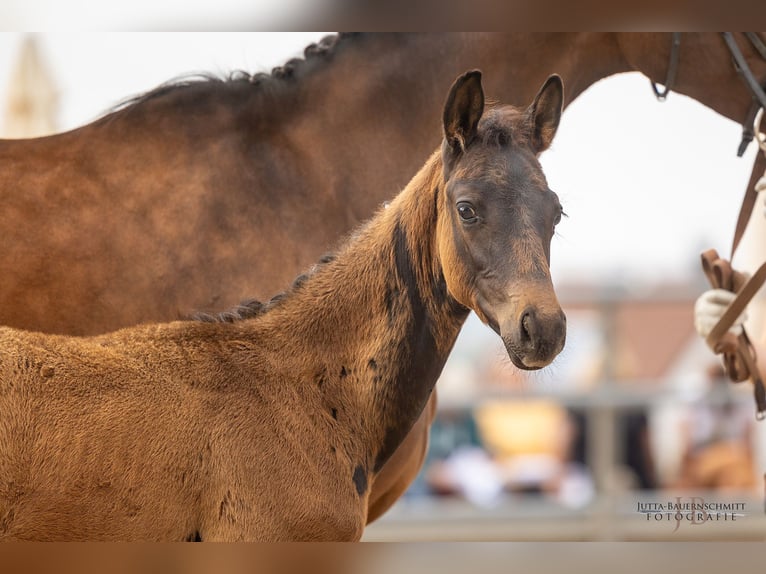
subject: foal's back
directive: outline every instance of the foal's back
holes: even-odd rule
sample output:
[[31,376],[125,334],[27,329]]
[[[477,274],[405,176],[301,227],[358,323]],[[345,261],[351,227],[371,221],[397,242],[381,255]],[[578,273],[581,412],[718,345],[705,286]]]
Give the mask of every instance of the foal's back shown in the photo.
[[[290,516],[332,515],[338,509],[324,508],[324,502],[308,497],[302,509],[290,509],[296,500],[281,498],[279,490],[256,499],[245,494],[243,475],[260,490],[301,479],[312,489],[311,480],[335,475],[335,468],[324,468],[316,474],[316,462],[299,459],[309,431],[301,426],[301,409],[296,392],[286,392],[277,374],[251,368],[270,363],[258,358],[258,346],[238,339],[237,325],[179,322],[165,325],[136,327],[96,338],[67,338],[0,328],[0,539],[79,540],[195,540],[205,531],[207,539],[231,539],[230,530],[243,531],[238,521],[244,512],[260,519],[248,527],[290,539],[308,533],[324,538],[339,537],[336,532],[312,532],[290,520],[276,520],[276,510]],[[342,524],[334,525],[340,529],[355,528]],[[243,368],[245,355],[251,369]]]
[[[0,334],[0,412],[5,413],[0,424],[0,489],[0,537],[27,539],[116,539],[141,538],[159,527],[165,539],[181,539],[192,526],[192,516],[178,516],[178,509],[189,508],[202,494],[202,461],[192,459],[193,451],[202,452],[206,434],[197,421],[211,408],[183,377],[167,378],[163,372],[172,358],[165,362],[157,360],[169,350],[156,343],[154,351],[139,358],[121,340],[71,339],[3,329]],[[140,339],[145,333],[130,332],[130,340]],[[149,454],[160,452],[160,464]]]

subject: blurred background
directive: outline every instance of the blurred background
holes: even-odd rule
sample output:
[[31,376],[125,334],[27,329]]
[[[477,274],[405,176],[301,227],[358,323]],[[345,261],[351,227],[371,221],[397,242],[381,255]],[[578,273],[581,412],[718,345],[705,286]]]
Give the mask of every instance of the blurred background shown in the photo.
[[[756,423],[749,384],[734,385],[721,378],[717,360],[694,332],[692,314],[695,298],[708,286],[699,267],[699,252],[711,247],[728,257],[735,222],[755,153],[754,145],[742,159],[736,158],[741,126],[674,92],[662,105],[655,100],[645,76],[626,73],[598,82],[568,107],[552,149],[541,158],[550,186],[559,194],[567,214],[552,244],[552,269],[556,288],[568,318],[567,348],[550,368],[530,376],[512,367],[498,338],[471,315],[438,384],[439,410],[425,467],[408,493],[389,513],[367,529],[365,540],[641,540],[762,539],[766,530],[764,510],[764,472],[766,468],[766,423]],[[71,129],[95,119],[122,100],[182,75],[197,72],[268,71],[322,38],[326,33],[0,33],[0,137],[34,137]],[[641,504],[695,501],[739,507],[731,516],[681,521],[644,512]]]

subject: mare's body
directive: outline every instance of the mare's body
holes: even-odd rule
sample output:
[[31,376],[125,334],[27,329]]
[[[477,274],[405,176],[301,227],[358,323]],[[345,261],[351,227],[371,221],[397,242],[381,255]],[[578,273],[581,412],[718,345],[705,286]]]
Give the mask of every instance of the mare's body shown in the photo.
[[[38,139],[0,141],[0,235],[3,244],[0,253],[0,324],[52,333],[95,334],[147,321],[172,320],[197,310],[224,310],[246,297],[269,298],[405,185],[440,138],[436,114],[452,78],[467,67],[480,66],[491,80],[487,90],[500,100],[517,105],[529,101],[546,76],[555,70],[567,83],[570,102],[598,79],[616,73],[638,69],[658,81],[664,80],[670,43],[666,34],[395,34],[346,37],[333,47],[296,65],[291,75],[257,80],[203,81],[183,87],[163,89],[93,123],[68,133]],[[718,34],[685,34],[676,89],[740,122],[751,97],[738,78]]]

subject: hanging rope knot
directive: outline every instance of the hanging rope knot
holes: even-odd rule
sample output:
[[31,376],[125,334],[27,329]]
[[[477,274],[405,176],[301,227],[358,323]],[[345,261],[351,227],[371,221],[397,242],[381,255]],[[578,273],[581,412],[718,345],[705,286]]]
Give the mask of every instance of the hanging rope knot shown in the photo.
[[756,406],[756,419],[761,420],[766,418],[766,391],[761,373],[758,368],[756,352],[745,330],[738,335],[729,330],[766,279],[766,262],[749,278],[742,273],[732,269],[730,262],[720,257],[715,249],[704,252],[701,256],[703,270],[712,287],[728,290],[737,295],[708,335],[705,341],[714,353],[722,355],[726,374],[734,383],[750,379],[753,383]]

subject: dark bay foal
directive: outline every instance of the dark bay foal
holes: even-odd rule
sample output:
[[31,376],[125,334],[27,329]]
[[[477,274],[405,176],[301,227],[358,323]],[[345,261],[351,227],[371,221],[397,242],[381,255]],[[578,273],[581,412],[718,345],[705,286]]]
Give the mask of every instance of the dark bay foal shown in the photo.
[[557,76],[550,77],[527,110],[499,106],[485,111],[480,72],[473,71],[455,80],[444,107],[444,142],[391,205],[358,230],[334,259],[316,266],[306,279],[259,313],[219,322],[188,321],[139,326],[88,339],[2,329],[0,336],[0,539],[15,540],[359,540],[366,522],[371,483],[421,413],[466,316],[472,309],[502,337],[512,362],[521,369],[538,369],[550,363],[565,345],[565,319],[553,291],[549,271],[550,241],[562,211],[556,195],[548,188],[536,156],[551,143],[562,109],[562,84]]

